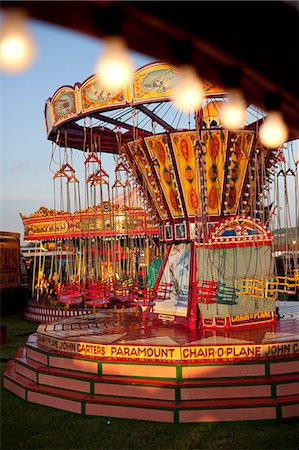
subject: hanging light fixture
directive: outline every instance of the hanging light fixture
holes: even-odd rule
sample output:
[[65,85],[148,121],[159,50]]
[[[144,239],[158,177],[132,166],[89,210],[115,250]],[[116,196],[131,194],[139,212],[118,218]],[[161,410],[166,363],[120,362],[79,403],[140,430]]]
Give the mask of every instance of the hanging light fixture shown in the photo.
[[12,73],[16,73],[24,71],[32,65],[36,57],[37,50],[35,41],[28,29],[26,25],[24,12],[20,9],[14,8],[8,8],[4,13],[2,25],[0,33],[0,69],[5,72]]
[[184,112],[192,112],[196,110],[201,106],[203,98],[203,89],[202,84],[193,67],[188,65],[185,65],[180,67],[178,72],[176,84],[173,89],[173,101],[176,106]]
[[245,124],[246,112],[245,102],[242,95],[241,91],[238,89],[231,89],[228,93],[228,98],[227,102],[223,102],[220,112],[220,116],[221,122],[224,128],[231,130],[243,128]]
[[107,89],[119,90],[125,87],[125,86],[130,80],[133,70],[133,64],[128,51],[125,41],[120,36],[110,36],[104,39],[104,47],[103,52],[98,61],[96,67],[96,72],[102,86]]
[[264,122],[260,128],[259,133],[260,139],[263,145],[269,148],[276,148],[280,146],[287,140],[288,136],[288,130],[281,113],[278,111],[270,111]]

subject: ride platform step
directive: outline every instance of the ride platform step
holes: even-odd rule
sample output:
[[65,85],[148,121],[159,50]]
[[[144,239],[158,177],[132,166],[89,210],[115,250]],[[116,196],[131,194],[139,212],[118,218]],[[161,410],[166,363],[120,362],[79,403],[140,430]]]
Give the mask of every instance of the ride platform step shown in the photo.
[[242,420],[274,420],[295,417],[298,412],[299,395],[286,396],[278,398],[249,398],[227,399],[214,399],[190,401],[166,401],[155,399],[146,399],[127,397],[119,397],[107,395],[88,395],[84,393],[66,389],[38,384],[14,371],[13,361],[8,364],[4,377],[4,387],[8,389],[25,400],[47,406],[86,415],[93,415],[167,422],[173,422],[178,421],[183,423],[192,422],[213,422]]
[[[153,421],[190,423],[195,422],[212,422],[254,420],[283,420],[299,416],[299,377],[297,361],[278,361],[271,365],[251,363],[247,367],[243,363],[237,371],[238,364],[222,365],[193,366],[180,364],[173,365],[176,375],[169,378],[154,376],[138,376],[138,369],[143,363],[122,362],[118,363],[84,359],[46,351],[33,340],[28,342],[25,347],[19,349],[14,359],[7,364],[4,374],[4,387],[13,392],[24,400],[55,408],[86,415],[128,418]],[[167,373],[167,365],[147,364],[141,374],[148,373],[155,367],[157,373]],[[102,371],[105,364],[114,368],[111,374],[107,374]],[[183,378],[184,368],[196,370],[187,372],[188,377]],[[123,369],[130,366],[129,372]],[[283,374],[283,363],[286,370]],[[128,377],[128,373],[135,374]]]

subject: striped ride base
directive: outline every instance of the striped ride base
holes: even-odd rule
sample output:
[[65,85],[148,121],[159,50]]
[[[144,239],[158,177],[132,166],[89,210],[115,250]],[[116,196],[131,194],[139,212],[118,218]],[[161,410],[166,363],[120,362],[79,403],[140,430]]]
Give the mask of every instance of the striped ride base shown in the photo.
[[49,304],[37,303],[32,301],[27,304],[27,306],[24,311],[23,316],[24,319],[30,321],[42,323],[47,322],[51,322],[61,318],[83,316],[81,315],[92,314],[92,309],[86,309],[80,308],[76,306],[76,308],[71,308],[67,309],[62,307],[58,308],[51,307]]
[[275,325],[228,332],[191,330],[167,325],[145,325],[134,310],[102,310],[96,314],[67,318],[39,326],[36,333],[30,336],[25,347],[19,349],[14,359],[7,364],[4,374],[4,387],[27,401],[84,415],[125,418],[174,423],[257,421],[263,420],[278,421],[299,417],[299,346],[298,342],[299,304],[293,301],[280,308],[281,318]]

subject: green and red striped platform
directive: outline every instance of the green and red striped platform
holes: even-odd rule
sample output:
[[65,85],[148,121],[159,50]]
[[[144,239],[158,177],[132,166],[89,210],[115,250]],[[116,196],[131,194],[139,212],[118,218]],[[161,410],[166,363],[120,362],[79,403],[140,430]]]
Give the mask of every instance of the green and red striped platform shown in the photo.
[[93,315],[63,319],[39,326],[36,333],[30,336],[26,344],[7,365],[4,374],[4,387],[27,401],[88,416],[102,416],[175,423],[255,421],[265,420],[278,421],[291,419],[299,416],[299,304],[294,301],[280,309],[284,316],[275,326],[242,330],[234,333],[202,332],[167,326],[142,325],[142,319],[129,310],[121,311],[106,310]]

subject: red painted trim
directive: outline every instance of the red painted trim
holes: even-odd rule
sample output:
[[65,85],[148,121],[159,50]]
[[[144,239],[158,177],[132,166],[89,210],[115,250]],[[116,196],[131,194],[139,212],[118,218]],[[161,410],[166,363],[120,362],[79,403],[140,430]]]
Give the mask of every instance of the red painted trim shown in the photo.
[[219,243],[200,243],[195,245],[198,247],[202,247],[211,249],[220,248],[233,248],[252,247],[267,246],[271,246],[272,241],[271,240],[267,240],[259,241],[255,240],[255,241],[240,242],[236,241]]
[[162,277],[168,260],[170,253],[174,244],[170,245],[169,245],[167,249],[166,255],[163,257],[161,266],[157,277],[155,282],[154,289],[155,290],[159,289],[158,288]]
[[145,237],[148,235],[159,235],[159,228],[154,228],[149,229],[145,229],[136,231],[126,231],[126,233],[116,232],[109,232],[111,231],[104,232],[96,231],[92,232],[72,233],[66,232],[68,233],[44,234],[40,234],[28,235],[24,236],[24,241],[45,240],[49,240],[65,238],[93,237],[104,237],[119,236],[124,238],[127,236],[138,236]]
[[190,264],[189,287],[189,292],[188,299],[189,297],[188,306],[188,312],[187,316],[189,320],[189,325],[190,329],[196,329],[197,306],[195,299],[194,292],[194,287],[196,284],[196,276],[197,270],[196,255],[195,246],[194,244],[190,244]]
[[[210,230],[208,237],[208,242],[203,244],[197,244],[200,246],[204,246],[208,248],[222,248],[226,247],[231,248],[239,247],[252,246],[271,245],[272,240],[273,236],[269,229],[266,228],[259,220],[251,218],[250,216],[246,215],[235,214],[229,217],[223,219]],[[240,220],[245,220],[261,228],[264,235],[259,234],[257,235],[248,235],[248,238],[244,238],[243,236],[227,236],[223,237],[220,233],[223,233],[233,222]]]
[[266,319],[258,321],[253,321],[245,323],[235,324],[231,323],[230,317],[226,316],[224,317],[225,321],[225,325],[216,325],[215,321],[215,317],[212,317],[212,325],[205,325],[204,322],[205,318],[201,318],[201,321],[200,328],[207,330],[216,329],[221,329],[230,330],[238,328],[239,329],[248,328],[248,327],[268,325],[276,322],[276,318],[273,312],[272,313],[272,318],[270,319]]
[[[173,323],[177,325],[181,325],[193,329],[195,328],[196,318],[196,314],[194,321],[192,317],[193,323],[190,323],[190,313],[189,315],[190,307],[190,298],[192,297],[192,293],[193,289],[192,282],[193,273],[194,273],[192,261],[192,254],[195,255],[194,246],[191,242],[190,244],[190,254],[189,259],[190,263],[189,282],[188,298],[187,313],[186,317],[179,316],[175,315],[171,315],[173,318]],[[163,261],[157,278],[154,287],[154,291],[158,289],[160,284],[161,279],[163,275],[172,247],[177,244],[168,245],[167,253]],[[160,314],[161,313],[149,312],[149,310],[146,314],[146,318],[155,320],[157,322],[163,322],[163,319],[159,318]]]

